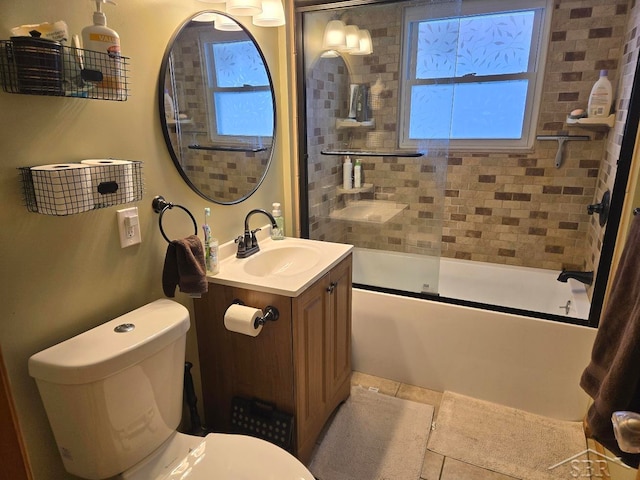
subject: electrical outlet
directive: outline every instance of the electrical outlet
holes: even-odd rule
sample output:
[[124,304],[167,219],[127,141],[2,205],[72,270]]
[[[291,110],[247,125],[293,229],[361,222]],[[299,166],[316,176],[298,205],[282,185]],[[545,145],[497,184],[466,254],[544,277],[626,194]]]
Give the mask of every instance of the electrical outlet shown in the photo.
[[142,242],[139,222],[138,210],[137,206],[125,209],[117,210],[117,218],[121,248],[125,248]]

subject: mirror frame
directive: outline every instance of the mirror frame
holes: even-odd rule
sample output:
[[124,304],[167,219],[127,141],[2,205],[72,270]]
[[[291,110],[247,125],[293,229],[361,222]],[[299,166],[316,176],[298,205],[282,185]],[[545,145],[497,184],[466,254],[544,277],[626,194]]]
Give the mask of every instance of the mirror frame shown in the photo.
[[[272,76],[262,49],[256,39],[247,28],[233,17],[227,13],[216,10],[204,10],[195,13],[181,23],[171,37],[166,47],[160,67],[157,97],[157,101],[160,122],[166,146],[176,168],[187,185],[202,198],[220,205],[232,205],[240,203],[248,198],[256,192],[266,177],[273,160],[277,134],[277,117],[276,98]],[[167,79],[169,62],[171,52],[179,36],[190,22],[203,13],[211,13],[224,16],[233,20],[254,44],[262,60],[269,82],[269,88],[272,97],[273,115],[273,131],[271,143],[271,147],[264,171],[253,188],[247,193],[242,193],[241,197],[232,201],[228,201],[212,198],[200,190],[189,177],[180,164],[180,160],[171,141],[168,124],[166,120],[164,104],[164,86]]]

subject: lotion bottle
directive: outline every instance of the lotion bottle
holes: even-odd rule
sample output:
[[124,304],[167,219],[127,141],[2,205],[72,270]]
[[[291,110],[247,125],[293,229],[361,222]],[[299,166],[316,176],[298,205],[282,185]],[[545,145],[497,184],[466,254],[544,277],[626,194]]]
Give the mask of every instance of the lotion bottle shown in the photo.
[[284,219],[282,215],[281,204],[276,202],[272,204],[272,214],[277,224],[277,228],[272,227],[271,234],[271,238],[274,240],[280,240],[284,239]]
[[219,243],[217,239],[212,237],[211,229],[208,223],[208,218],[210,215],[210,208],[206,207],[204,210],[205,220],[203,227],[204,235],[205,263],[208,273],[214,274],[219,273],[220,269],[219,262]]
[[93,15],[93,24],[84,28],[82,32],[83,49],[90,51],[84,54],[85,69],[102,72],[102,81],[96,83],[98,95],[105,99],[116,100],[126,100],[126,93],[123,83],[121,67],[121,60],[120,37],[116,31],[108,27],[106,17],[101,9],[103,3],[117,4],[112,0],[90,0],[96,3],[96,10]]
[[605,118],[609,116],[613,99],[612,96],[612,86],[607,76],[609,72],[606,70],[601,70],[599,80],[594,85],[589,96],[588,107],[588,118]]
[[353,166],[350,157],[347,155],[344,160],[343,169],[343,189],[347,190],[351,190],[353,186],[352,183],[352,172]]

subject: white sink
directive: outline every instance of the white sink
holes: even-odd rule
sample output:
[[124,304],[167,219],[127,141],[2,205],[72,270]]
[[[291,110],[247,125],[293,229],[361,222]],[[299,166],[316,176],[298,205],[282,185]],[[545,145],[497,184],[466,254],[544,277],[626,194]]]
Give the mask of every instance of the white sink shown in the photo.
[[270,228],[267,224],[257,233],[260,251],[247,258],[241,259],[236,257],[237,244],[231,241],[220,246],[220,272],[214,275],[208,274],[208,282],[292,297],[300,295],[306,288],[321,277],[348,255],[354,247],[351,245],[287,237],[282,240],[272,240],[269,236]]
[[321,260],[321,253],[319,249],[312,246],[280,244],[274,243],[273,247],[262,251],[246,259],[244,263],[244,271],[250,275],[261,277],[272,275],[275,276],[291,276],[300,274],[314,267]]

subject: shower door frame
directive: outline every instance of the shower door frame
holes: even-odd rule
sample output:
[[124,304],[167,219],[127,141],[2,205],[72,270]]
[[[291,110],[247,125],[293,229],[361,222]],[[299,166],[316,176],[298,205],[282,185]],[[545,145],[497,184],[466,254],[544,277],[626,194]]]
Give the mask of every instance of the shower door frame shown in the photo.
[[[626,190],[633,160],[640,119],[640,50],[637,55],[633,81],[614,182],[612,190],[608,218],[603,238],[598,265],[595,277],[588,322],[579,324],[597,329],[602,314],[611,269],[626,196]],[[334,1],[310,0],[294,0],[295,20],[295,33],[297,106],[299,189],[299,201],[300,229],[302,238],[309,238],[309,213],[307,153],[307,142],[305,62],[303,46],[303,16],[305,12],[371,5],[396,3],[392,0],[338,0]],[[429,300],[467,305],[467,301],[454,299],[445,299],[430,295]],[[549,320],[578,324],[574,319],[568,319],[558,316]],[[531,312],[533,317],[546,318],[538,312]],[[489,310],[501,311],[500,306],[495,306]],[[383,291],[384,289],[374,288],[374,290]],[[492,307],[484,305],[480,308]]]

